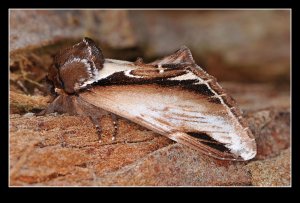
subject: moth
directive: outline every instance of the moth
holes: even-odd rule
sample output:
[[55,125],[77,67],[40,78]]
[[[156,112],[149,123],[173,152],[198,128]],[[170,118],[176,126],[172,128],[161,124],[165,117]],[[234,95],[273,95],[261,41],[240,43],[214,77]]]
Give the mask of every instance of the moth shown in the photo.
[[40,115],[56,112],[61,113],[68,113],[72,115],[84,115],[90,117],[101,135],[101,127],[99,123],[103,115],[111,114],[115,127],[114,139],[118,129],[116,120],[118,116],[125,118],[155,132],[165,136],[177,142],[195,149],[203,153],[219,159],[243,161],[251,159],[256,155],[256,143],[254,137],[234,99],[224,91],[214,78],[196,64],[189,49],[185,45],[170,55],[154,61],[150,63],[146,63],[140,58],[133,62],[104,58],[103,54],[92,39],[84,38],[83,40],[71,47],[61,51],[55,56],[53,65],[49,68],[48,79],[53,85],[56,97]]

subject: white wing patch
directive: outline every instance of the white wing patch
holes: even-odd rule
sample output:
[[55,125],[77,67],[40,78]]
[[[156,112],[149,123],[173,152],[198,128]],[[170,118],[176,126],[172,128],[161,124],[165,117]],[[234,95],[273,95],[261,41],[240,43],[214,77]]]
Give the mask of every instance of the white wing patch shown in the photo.
[[117,60],[111,59],[105,59],[105,64],[104,62],[103,67],[101,70],[95,69],[97,68],[93,69],[96,70],[93,72],[94,76],[90,79],[86,81],[80,85],[80,88],[83,88],[90,84],[91,84],[99,80],[106,78],[111,75],[115,73],[125,71],[125,74],[127,70],[130,71],[136,68],[132,65],[133,63],[126,61]]
[[210,113],[205,113],[201,111],[201,106],[192,106],[194,111],[187,111],[183,110],[180,106],[172,108],[168,108],[168,112],[162,110],[165,107],[159,108],[152,108],[146,105],[139,105],[139,108],[134,111],[136,116],[141,118],[147,122],[151,123],[168,133],[175,132],[179,128],[183,129],[187,131],[198,132],[204,132],[208,134],[215,140],[221,143],[225,144],[226,147],[229,148],[232,153],[239,155],[246,160],[255,155],[255,153],[247,150],[246,143],[242,141],[241,137],[237,133],[235,126],[230,122],[222,116],[217,115],[213,115]]
[[197,80],[199,82],[203,83],[204,81],[200,78],[196,76],[196,75],[191,72],[188,72],[188,73],[175,77],[167,79],[170,80],[180,80],[178,81],[187,80]]

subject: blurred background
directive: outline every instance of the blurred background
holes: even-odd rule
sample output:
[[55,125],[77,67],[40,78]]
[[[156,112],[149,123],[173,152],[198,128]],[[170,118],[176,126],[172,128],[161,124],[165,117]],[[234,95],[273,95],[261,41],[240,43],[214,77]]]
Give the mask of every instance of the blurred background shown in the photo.
[[105,57],[115,58],[127,60],[134,60],[140,55],[147,62],[171,53],[182,45],[188,46],[191,50],[194,58],[199,65],[221,81],[264,82],[273,82],[288,85],[290,77],[290,10],[284,10],[76,10],[10,10],[10,49],[12,56],[16,51],[49,45],[62,44],[78,40],[85,36],[90,37],[99,43],[104,52]]

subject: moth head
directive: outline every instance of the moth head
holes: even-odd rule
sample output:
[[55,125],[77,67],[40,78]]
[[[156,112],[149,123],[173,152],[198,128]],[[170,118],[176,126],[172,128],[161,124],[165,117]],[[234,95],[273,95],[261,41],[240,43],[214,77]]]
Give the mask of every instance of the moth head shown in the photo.
[[104,58],[102,52],[96,45],[94,41],[88,38],[84,38],[82,41],[67,49],[59,52],[54,58],[54,64],[49,68],[48,79],[53,82],[54,86],[57,88],[62,89],[68,94],[72,94],[86,88],[87,85],[91,84],[96,81],[100,70],[103,68]]

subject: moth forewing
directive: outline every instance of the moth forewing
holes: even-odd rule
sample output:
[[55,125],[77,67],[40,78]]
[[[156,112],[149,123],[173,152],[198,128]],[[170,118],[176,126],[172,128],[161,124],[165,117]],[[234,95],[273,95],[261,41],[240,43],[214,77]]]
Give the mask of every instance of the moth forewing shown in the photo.
[[[215,103],[211,103],[207,98],[176,86],[163,86],[156,84],[138,85],[115,85],[94,87],[88,92],[81,93],[80,96],[83,100],[96,106],[130,120],[181,143],[195,146],[200,148],[206,145],[213,149],[211,153],[217,155],[226,151],[226,158],[228,153],[232,153],[236,155],[235,157],[241,156],[245,160],[252,158],[254,149],[249,148],[246,143],[252,140],[247,140],[247,134],[238,134],[240,128],[234,124],[234,119],[227,115],[226,109],[221,105]],[[191,133],[201,133],[211,137],[214,140],[210,142],[193,137]],[[216,148],[214,150],[212,146],[213,142],[224,145],[227,150]],[[186,137],[180,136],[175,137],[171,134],[178,132],[186,133]],[[236,138],[236,136],[241,136],[241,138]],[[224,157],[219,156],[222,160]],[[217,149],[219,153],[215,153]]]

